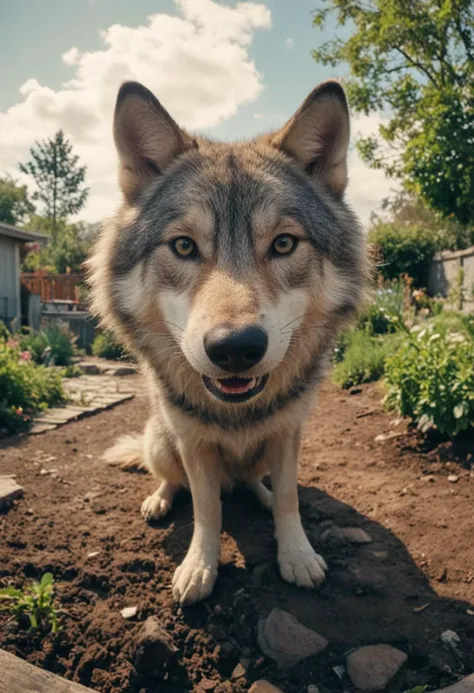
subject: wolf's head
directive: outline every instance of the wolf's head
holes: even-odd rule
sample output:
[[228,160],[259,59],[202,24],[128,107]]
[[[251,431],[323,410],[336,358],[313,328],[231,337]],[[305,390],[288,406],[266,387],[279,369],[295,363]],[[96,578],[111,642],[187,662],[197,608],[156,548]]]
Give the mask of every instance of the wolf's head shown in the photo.
[[120,161],[120,180],[125,203],[115,222],[104,233],[92,262],[95,306],[107,325],[116,329],[129,346],[143,356],[177,390],[231,404],[247,402],[259,396],[268,400],[278,392],[289,390],[329,344],[341,323],[354,313],[360,300],[366,271],[363,241],[359,225],[343,200],[347,179],[347,155],[349,140],[349,114],[344,91],[337,82],[326,82],[314,90],[289,122],[279,131],[246,143],[226,144],[193,137],[180,128],[147,88],[132,82],[122,85],[116,103],[114,133]]

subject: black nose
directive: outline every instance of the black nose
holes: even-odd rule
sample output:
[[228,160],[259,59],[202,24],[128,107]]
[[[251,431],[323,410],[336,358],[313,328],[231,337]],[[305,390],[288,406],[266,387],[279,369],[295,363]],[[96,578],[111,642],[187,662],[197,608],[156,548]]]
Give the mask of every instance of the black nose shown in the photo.
[[204,346],[207,354],[212,363],[224,370],[235,373],[246,371],[261,361],[267,349],[268,339],[267,333],[261,328],[256,325],[238,329],[222,325],[212,329],[204,338]]

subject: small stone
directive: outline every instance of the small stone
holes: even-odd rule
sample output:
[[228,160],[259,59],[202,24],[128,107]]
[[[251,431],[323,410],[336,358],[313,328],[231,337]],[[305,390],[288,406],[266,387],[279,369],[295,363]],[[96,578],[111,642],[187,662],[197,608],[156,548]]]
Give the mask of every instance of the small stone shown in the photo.
[[460,645],[461,641],[458,635],[455,631],[449,630],[445,630],[441,635],[441,640],[444,645],[448,648],[456,652],[457,652]]
[[448,481],[451,483],[456,483],[458,482],[460,477],[454,474],[452,474],[448,476]]
[[363,391],[361,387],[352,386],[348,391],[349,395],[357,395],[361,393]]
[[124,619],[130,619],[136,616],[138,609],[138,607],[134,606],[130,607],[127,607],[121,610],[121,614]]
[[218,686],[219,682],[218,680],[212,679],[203,679],[199,684],[199,691],[214,691],[217,686]]
[[362,529],[357,527],[348,527],[343,529],[343,533],[345,537],[350,543],[363,544],[371,543],[373,541],[371,536],[366,532]]
[[87,558],[93,558],[97,556],[101,553],[100,549],[99,551],[94,551],[87,554]]
[[274,608],[266,619],[261,619],[258,624],[258,643],[264,654],[275,660],[280,667],[289,668],[306,658],[321,653],[329,643],[324,637],[302,625],[293,615],[280,609]]
[[387,645],[376,645],[361,648],[351,653],[347,657],[347,672],[350,679],[355,686],[362,691],[382,691],[387,685],[397,674],[407,659],[407,655],[403,652]]
[[378,434],[374,439],[375,442],[383,442],[394,439],[405,436],[404,435],[404,433],[399,433],[395,432],[391,431],[393,432]]
[[80,367],[83,373],[87,375],[99,375],[100,373],[100,369],[97,365],[93,363],[84,362],[80,364]]
[[314,685],[315,684],[310,684],[307,689],[307,693],[320,693],[318,686]]
[[24,495],[24,489],[19,485],[16,482],[12,477],[2,477],[0,479],[0,510],[7,508],[12,504],[14,500],[18,499]]
[[232,673],[231,678],[234,680],[241,678],[246,675],[245,674],[246,672],[244,666],[239,662],[234,669]]
[[113,370],[113,374],[112,372],[111,375],[119,377],[127,376],[136,374],[138,372],[136,367],[129,366],[122,366]]
[[[135,668],[140,674],[150,674],[157,671],[163,671],[169,662],[177,653],[178,649],[174,644],[170,633],[164,629],[158,619],[152,616],[147,619],[140,630],[135,640],[133,660]],[[206,690],[213,690],[213,688],[203,689]]]
[[280,688],[274,686],[266,680],[257,680],[250,688],[248,693],[283,693]]
[[51,471],[43,468],[43,469],[40,470],[39,474],[43,476],[45,476],[51,474]]

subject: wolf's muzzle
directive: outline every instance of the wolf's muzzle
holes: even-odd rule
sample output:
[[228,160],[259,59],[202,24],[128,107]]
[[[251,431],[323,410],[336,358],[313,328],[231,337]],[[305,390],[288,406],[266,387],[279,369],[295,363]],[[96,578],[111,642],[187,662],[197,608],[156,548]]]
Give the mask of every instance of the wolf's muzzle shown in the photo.
[[234,328],[227,325],[220,325],[209,331],[204,338],[204,345],[206,353],[212,363],[228,373],[241,373],[249,370],[262,360],[267,350],[268,342],[268,335],[261,327],[252,325],[242,328]]

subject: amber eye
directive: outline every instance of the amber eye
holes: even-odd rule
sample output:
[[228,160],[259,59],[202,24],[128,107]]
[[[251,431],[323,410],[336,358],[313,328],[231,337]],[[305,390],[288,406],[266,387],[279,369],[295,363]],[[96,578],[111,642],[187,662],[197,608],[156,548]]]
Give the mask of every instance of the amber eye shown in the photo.
[[291,254],[297,247],[299,241],[295,236],[288,234],[282,234],[275,238],[271,246],[272,254],[280,256],[287,255]]
[[191,259],[197,257],[197,247],[195,243],[191,238],[183,236],[175,239],[171,242],[171,247],[173,251],[178,257],[183,258]]

